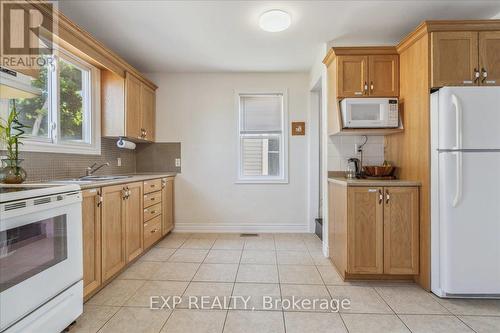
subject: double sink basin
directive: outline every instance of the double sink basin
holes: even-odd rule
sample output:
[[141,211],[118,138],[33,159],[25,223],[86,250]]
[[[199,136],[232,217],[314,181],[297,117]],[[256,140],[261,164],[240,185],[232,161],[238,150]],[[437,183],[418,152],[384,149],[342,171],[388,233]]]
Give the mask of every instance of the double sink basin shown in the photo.
[[107,181],[123,179],[129,178],[132,176],[120,175],[114,175],[116,176],[110,175],[105,175],[101,176],[85,176],[77,178],[70,179],[64,180],[59,180],[55,182],[62,183],[84,184],[88,184],[94,182],[103,181]]

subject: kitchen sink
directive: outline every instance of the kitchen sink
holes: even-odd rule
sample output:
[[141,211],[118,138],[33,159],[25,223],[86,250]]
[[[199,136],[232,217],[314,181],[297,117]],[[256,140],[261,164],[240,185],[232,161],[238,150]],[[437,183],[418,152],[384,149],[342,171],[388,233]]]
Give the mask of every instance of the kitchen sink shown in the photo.
[[78,180],[89,181],[96,181],[113,180],[124,179],[132,177],[130,176],[84,176],[79,178],[78,179]]
[[109,175],[107,176],[103,175],[105,176],[85,176],[78,178],[69,179],[63,180],[57,180],[52,182],[59,183],[64,183],[83,184],[89,184],[93,182],[99,181],[103,181],[116,180],[129,178],[132,176],[113,176]]

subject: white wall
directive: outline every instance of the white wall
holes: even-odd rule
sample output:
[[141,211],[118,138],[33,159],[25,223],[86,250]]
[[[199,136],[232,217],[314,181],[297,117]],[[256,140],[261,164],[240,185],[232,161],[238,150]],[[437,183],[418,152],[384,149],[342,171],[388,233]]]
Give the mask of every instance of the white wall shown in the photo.
[[237,167],[237,113],[235,109],[234,90],[264,91],[288,88],[289,121],[307,121],[309,105],[308,100],[308,86],[309,78],[307,73],[264,73],[260,74],[248,73],[154,73],[147,75],[160,87],[157,91],[157,130],[156,137],[159,142],[181,142],[182,172],[176,177],[175,200],[176,230],[213,231],[256,231],[260,232],[285,231],[308,231],[307,204],[307,136],[289,136],[289,184],[235,184]]

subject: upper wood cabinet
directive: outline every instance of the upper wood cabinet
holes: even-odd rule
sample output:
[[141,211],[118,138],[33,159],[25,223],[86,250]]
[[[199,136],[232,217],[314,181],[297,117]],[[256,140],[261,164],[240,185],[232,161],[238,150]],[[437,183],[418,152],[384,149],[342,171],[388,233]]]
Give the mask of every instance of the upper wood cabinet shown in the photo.
[[86,298],[101,286],[101,221],[100,194],[98,189],[90,189],[82,192],[83,196],[82,207],[83,243],[83,296]]
[[348,190],[348,258],[348,272],[355,274],[382,274],[384,269],[383,260],[383,226],[383,210],[382,193],[383,189],[378,187],[369,188],[361,187],[349,187]]
[[173,202],[174,194],[174,177],[162,178],[162,228],[162,235],[166,235],[169,232],[174,228],[174,211],[173,207],[174,201]]
[[154,142],[155,138],[155,109],[156,97],[155,90],[149,85],[131,73],[127,72],[124,78],[109,71],[104,70],[101,74],[103,136],[108,137],[125,137],[131,141],[140,142]]
[[448,31],[444,32],[431,32],[431,87],[436,88],[444,86],[463,86],[486,85],[500,85],[500,31],[485,31],[481,32],[473,31]]
[[386,187],[384,190],[385,201],[384,206],[384,273],[389,274],[418,274],[419,270],[419,190],[415,187]]
[[102,229],[102,280],[106,281],[120,271],[126,265],[125,244],[125,235],[124,212],[123,208],[126,195],[124,187],[121,185],[103,187],[102,192],[103,199],[102,204]]
[[399,92],[399,59],[398,55],[373,55],[369,57],[369,63],[368,67],[369,71],[369,95],[373,97],[387,97],[398,96]]
[[477,83],[476,73],[479,73],[478,64],[478,32],[435,32],[431,34],[432,46],[432,66],[431,79],[433,87],[439,87],[447,85],[473,85]]
[[125,185],[125,198],[123,206],[124,211],[123,215],[125,228],[125,241],[126,259],[128,263],[133,260],[143,252],[143,193],[142,182],[138,182]]
[[337,64],[338,68],[337,77],[338,97],[360,97],[368,93],[368,57],[366,56],[353,55],[353,56],[345,55],[347,56],[339,56]]
[[329,77],[329,89],[335,89],[334,94],[334,99],[339,99],[349,97],[397,97],[399,92],[399,57],[394,47],[336,47],[331,50],[323,61],[329,69],[328,76],[334,75],[335,79],[334,83]]
[[479,68],[481,72],[480,84],[485,85],[500,85],[500,31],[487,31],[483,32],[479,32]]
[[126,73],[125,82],[125,136],[136,139],[142,139],[143,134],[142,129],[142,117],[141,84],[140,80],[130,73]]
[[156,105],[155,91],[148,86],[142,83],[141,88],[141,120],[142,128],[144,131],[144,138],[149,141],[155,141],[155,103]]

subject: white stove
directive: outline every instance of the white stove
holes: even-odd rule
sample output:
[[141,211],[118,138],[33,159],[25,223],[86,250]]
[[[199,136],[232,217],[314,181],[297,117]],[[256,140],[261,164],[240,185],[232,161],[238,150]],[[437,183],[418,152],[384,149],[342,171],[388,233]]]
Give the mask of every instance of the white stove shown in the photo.
[[82,196],[79,185],[39,184],[24,184],[20,185],[0,185],[0,333],[27,332],[60,332],[74,321],[83,312],[83,300],[82,225],[81,208]]

